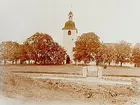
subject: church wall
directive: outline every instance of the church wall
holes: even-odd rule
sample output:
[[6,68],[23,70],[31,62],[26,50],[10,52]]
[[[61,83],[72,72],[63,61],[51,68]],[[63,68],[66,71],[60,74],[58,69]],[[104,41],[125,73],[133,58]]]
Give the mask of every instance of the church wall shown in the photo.
[[69,30],[63,30],[63,46],[67,51],[67,53],[70,57],[72,61],[73,57],[73,47],[75,46],[76,34],[76,30],[70,30],[71,31],[71,35],[68,35],[68,32]]

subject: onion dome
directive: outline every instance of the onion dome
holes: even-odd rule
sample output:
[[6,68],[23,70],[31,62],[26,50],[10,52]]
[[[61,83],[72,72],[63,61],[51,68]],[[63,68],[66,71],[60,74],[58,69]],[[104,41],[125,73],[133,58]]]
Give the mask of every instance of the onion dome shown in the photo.
[[70,20],[66,22],[64,27],[63,30],[67,29],[70,30],[68,29],[72,30],[76,30],[75,23],[72,21]]

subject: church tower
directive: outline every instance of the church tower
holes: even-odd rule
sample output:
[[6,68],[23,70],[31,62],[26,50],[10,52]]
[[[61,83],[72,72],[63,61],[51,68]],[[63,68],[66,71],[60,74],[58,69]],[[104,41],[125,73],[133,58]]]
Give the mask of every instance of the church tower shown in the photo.
[[75,45],[75,39],[76,41],[78,31],[77,30],[75,24],[73,20],[73,13],[70,11],[68,15],[68,20],[65,24],[63,29],[62,27],[63,35],[63,46],[66,50],[67,51],[67,55],[69,56],[71,61],[73,62],[73,48]]

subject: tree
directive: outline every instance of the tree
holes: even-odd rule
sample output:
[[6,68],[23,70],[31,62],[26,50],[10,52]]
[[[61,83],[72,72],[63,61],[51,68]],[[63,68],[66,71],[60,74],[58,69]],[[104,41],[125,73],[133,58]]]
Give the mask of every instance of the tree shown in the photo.
[[135,63],[136,66],[140,66],[140,44],[138,43],[134,45],[136,46],[133,47],[132,54],[132,62]]
[[105,45],[107,44],[102,44],[100,47],[96,56],[96,58],[98,61],[98,63],[108,63],[110,66],[110,64],[115,58],[114,54],[115,55],[114,47],[113,46]]
[[7,61],[12,61],[12,64],[17,64],[17,61],[21,62],[19,63],[21,64],[26,63],[27,60],[30,64],[30,61],[34,61],[36,65],[37,64],[62,64],[64,62],[66,53],[65,49],[63,48],[57,43],[52,39],[52,37],[46,34],[40,33],[35,33],[35,34],[28,38],[23,44],[19,44],[16,42],[9,41],[3,42],[0,45],[0,58],[5,61],[4,62],[5,65]]
[[98,65],[104,62],[104,56],[105,50],[105,46],[106,45],[102,44],[100,46],[96,51],[95,55],[96,65]]
[[7,61],[8,59],[8,54],[9,56],[8,52],[9,54],[8,49],[9,47],[10,49],[10,42],[4,42],[0,43],[0,57],[2,61],[3,59],[5,65]]
[[116,63],[119,63],[120,61],[120,65],[121,67],[124,62],[125,64],[126,59],[130,59],[131,55],[132,48],[131,47],[131,43],[128,43],[124,41],[122,41],[119,43],[114,45],[116,56],[115,54],[116,58]]
[[18,59],[17,56],[17,52],[19,45],[17,42],[7,41],[3,42],[0,44],[0,51],[1,59],[4,60],[4,64],[6,64],[7,61],[12,61],[13,64],[15,62],[16,64]]
[[51,36],[50,36],[47,34],[39,33],[35,33],[35,34],[28,38],[24,43],[24,44],[29,46],[28,49],[27,56],[28,54],[29,58],[35,61],[35,64],[62,64],[63,61],[64,63],[65,57],[66,52],[65,52],[64,48],[61,47],[58,43],[54,42],[54,41]]
[[27,62],[25,61],[29,61],[30,64],[30,60],[32,60],[30,56],[31,52],[31,50],[28,44],[20,44],[19,47],[17,54],[17,56],[20,62],[18,63],[22,64]]
[[97,53],[97,49],[100,47],[100,43],[99,39],[100,39],[95,33],[91,32],[87,33],[85,33],[80,36],[75,43],[74,52],[74,58],[75,62],[76,60],[80,61],[84,61],[86,63],[94,59],[94,57]]
[[115,51],[113,46],[106,46],[105,51],[103,52],[105,52],[103,57],[105,61],[105,63],[108,63],[110,65],[111,62],[115,60]]
[[[53,42],[50,47],[49,51],[48,52],[50,60],[51,58],[50,63],[53,64],[62,64],[64,62],[66,54],[66,50],[65,52],[64,48],[61,47],[58,43],[54,42]],[[49,63],[49,62],[48,61],[48,63]]]

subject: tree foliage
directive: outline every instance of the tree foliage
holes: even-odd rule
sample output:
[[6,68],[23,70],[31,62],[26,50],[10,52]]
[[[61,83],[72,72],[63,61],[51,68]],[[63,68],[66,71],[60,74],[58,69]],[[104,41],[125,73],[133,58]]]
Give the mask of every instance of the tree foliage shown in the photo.
[[110,66],[110,64],[114,59],[115,61],[115,51],[113,46],[105,45],[107,44],[102,44],[100,47],[96,56],[96,60],[99,61],[96,63],[108,63]]
[[5,62],[8,61],[12,61],[17,63],[17,61],[21,63],[21,64],[32,61],[36,64],[61,64],[63,63],[65,59],[66,51],[57,43],[52,39],[52,37],[47,34],[39,33],[35,33],[35,34],[28,38],[27,39],[23,44],[19,44],[16,42],[6,41],[8,42],[2,42],[0,45],[0,53],[1,57]]
[[[54,41],[50,35],[42,33],[35,33],[35,34],[26,39],[24,43],[20,44],[16,42],[9,41],[1,42],[0,45],[0,60],[3,60],[5,64],[9,62],[13,64],[17,64],[18,63],[22,64],[26,63],[43,64],[63,64],[65,60],[66,56],[66,52],[64,48]],[[75,61],[83,61],[86,63],[95,60],[97,65],[100,64],[108,63],[110,65],[111,62],[114,61],[122,66],[122,64],[126,62],[130,62],[130,60],[138,66],[140,65],[140,44],[137,44],[132,48],[131,44],[124,41],[111,45],[103,43],[100,43],[100,39],[95,33],[91,32],[87,33],[85,33],[78,37],[75,43],[75,46],[73,50],[74,58]]]
[[5,63],[8,61],[16,62],[18,59],[17,49],[19,48],[19,44],[16,42],[8,41],[4,41],[6,42],[2,42],[0,45],[0,55],[2,60],[3,58],[4,62]]
[[119,43],[115,44],[114,49],[115,47],[115,51],[116,55],[115,53],[116,59],[116,63],[119,63],[120,62],[121,67],[123,63],[129,60],[126,59],[130,59],[131,55],[132,48],[130,43],[124,42],[126,41],[122,41]]
[[132,62],[136,64],[136,66],[140,66],[140,44],[138,43],[134,45],[136,46],[133,47],[132,54]]
[[90,61],[91,59],[92,61],[94,57],[93,57],[97,52],[97,50],[100,46],[100,42],[99,38],[95,33],[91,32],[87,33],[85,33],[80,36],[75,43],[74,54],[74,60],[83,61],[86,63]]
[[61,47],[58,43],[54,42],[54,41],[51,36],[50,36],[46,34],[41,33],[37,33],[33,35],[26,40],[24,44],[30,46],[26,49],[28,49],[28,52],[29,58],[35,61],[35,64],[62,64],[64,62],[66,53],[64,49],[64,48]]
[[104,63],[108,63],[110,65],[111,62],[114,61],[117,63],[120,63],[121,67],[122,65],[122,64],[126,62],[130,62],[130,61],[132,50],[131,44],[124,41],[122,41],[118,43],[112,45],[108,45],[103,43],[100,43],[99,38],[96,34],[92,33],[86,33],[84,34],[78,38],[75,44],[76,45],[74,49],[74,56],[75,60],[81,61],[88,62],[92,60],[95,60],[96,61],[96,65]]

